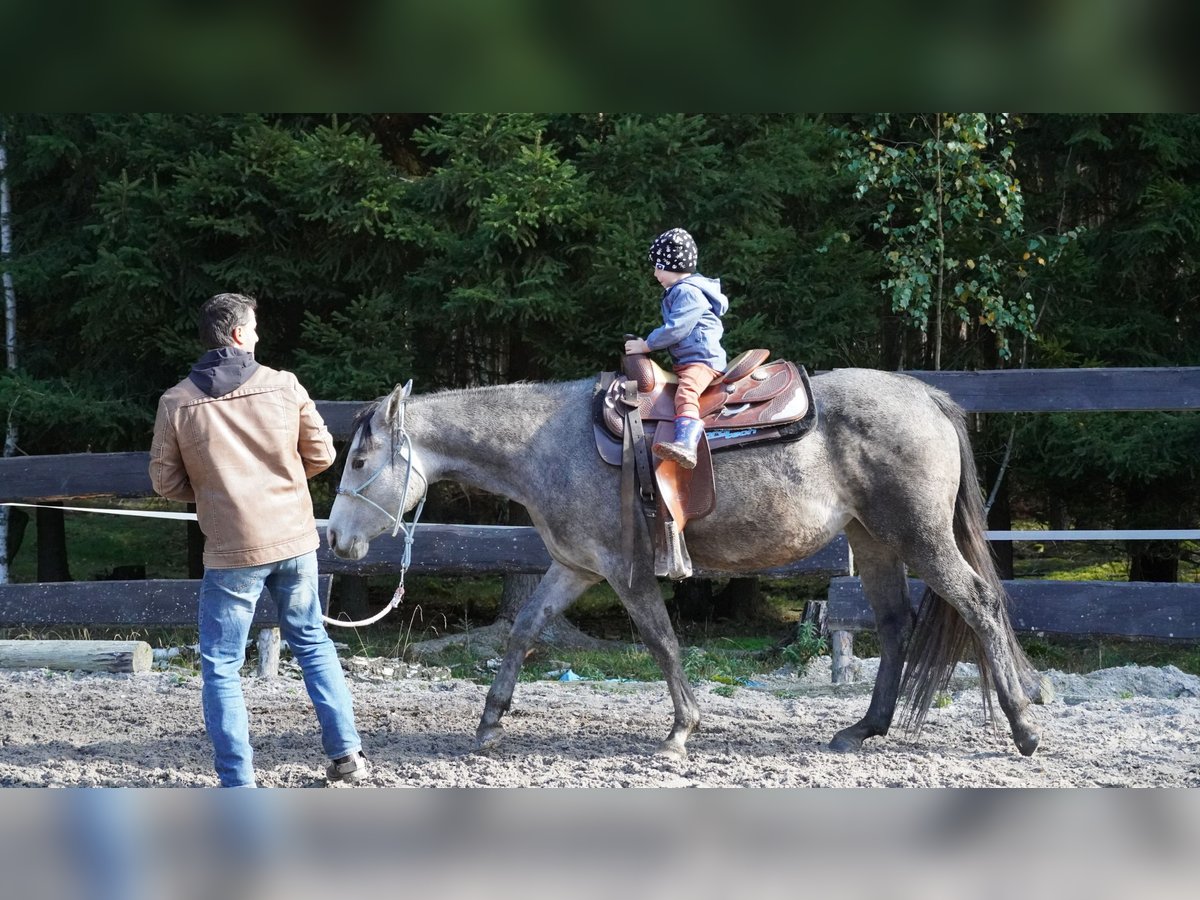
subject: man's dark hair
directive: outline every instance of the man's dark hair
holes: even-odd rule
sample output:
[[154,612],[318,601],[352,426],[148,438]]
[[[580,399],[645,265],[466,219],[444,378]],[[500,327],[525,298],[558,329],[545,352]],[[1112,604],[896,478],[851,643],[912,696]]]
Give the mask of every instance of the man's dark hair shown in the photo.
[[212,297],[205,302],[201,310],[199,325],[199,335],[204,347],[208,349],[231,346],[233,342],[232,334],[235,328],[248,324],[251,312],[256,311],[257,303],[253,297],[234,293],[222,293]]

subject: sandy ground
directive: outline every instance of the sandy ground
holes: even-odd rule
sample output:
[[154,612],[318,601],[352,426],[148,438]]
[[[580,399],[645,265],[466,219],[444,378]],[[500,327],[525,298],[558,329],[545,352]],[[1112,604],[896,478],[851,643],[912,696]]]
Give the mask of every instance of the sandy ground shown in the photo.
[[[924,731],[913,737],[897,729],[853,755],[835,754],[826,747],[833,732],[859,719],[868,704],[872,661],[863,661],[865,684],[829,685],[827,657],[801,677],[780,672],[724,697],[709,683],[696,689],[704,719],[683,762],[656,757],[652,748],[667,733],[673,711],[663,683],[572,682],[541,681],[518,684],[502,747],[484,756],[468,752],[487,687],[384,660],[349,660],[347,666],[358,722],[373,769],[367,784],[375,786],[586,786],[590,787],[813,786],[1200,786],[1200,679],[1170,667],[1110,669],[1080,677],[1050,672],[1060,697],[1038,711],[1043,737],[1041,748],[1031,759],[1019,756],[1005,728],[997,732],[984,719],[980,692],[969,677],[957,678],[949,705],[931,711]],[[0,672],[0,786],[216,786],[200,711],[200,677],[182,669],[132,676],[36,671]],[[286,662],[280,678],[244,680],[260,786],[317,787],[325,785],[316,721],[298,674]]]

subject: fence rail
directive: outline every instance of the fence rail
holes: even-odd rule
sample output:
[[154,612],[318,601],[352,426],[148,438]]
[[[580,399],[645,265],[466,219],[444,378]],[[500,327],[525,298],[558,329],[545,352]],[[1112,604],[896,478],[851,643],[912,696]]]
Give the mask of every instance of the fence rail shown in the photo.
[[[966,411],[979,413],[1058,412],[1194,411],[1200,408],[1200,367],[1141,369],[1007,370],[980,372],[911,372],[905,373],[948,392]],[[1200,606],[1200,585],[1133,585],[1103,582],[1043,582],[1023,580],[1008,582],[1015,609],[1030,630],[1072,634],[1116,634],[1170,639],[1197,634],[1193,607]],[[152,497],[146,452],[78,454],[0,459],[0,502],[42,502],[106,496],[123,498]],[[532,527],[503,529],[452,525],[422,525],[418,530],[413,559],[413,572],[460,575],[542,572],[550,563],[545,547]],[[196,589],[193,582],[133,582],[138,587],[116,588],[113,581],[0,586],[0,624],[20,624],[13,619],[19,609],[31,609],[36,598],[59,595],[83,609],[104,610],[103,603],[136,604],[150,591],[163,599],[126,614],[176,618]],[[376,540],[364,560],[348,562],[321,551],[321,571],[355,576],[398,572],[402,544],[384,537]],[[856,579],[834,578],[827,619],[835,628],[851,631],[874,626]],[[805,574],[848,575],[849,555],[844,536],[816,556],[765,574],[772,577]],[[336,438],[345,440],[360,402],[318,401],[318,408]],[[1113,539],[1129,539],[1132,534],[1112,532]],[[1019,532],[1009,532],[1004,537],[1021,540]]]

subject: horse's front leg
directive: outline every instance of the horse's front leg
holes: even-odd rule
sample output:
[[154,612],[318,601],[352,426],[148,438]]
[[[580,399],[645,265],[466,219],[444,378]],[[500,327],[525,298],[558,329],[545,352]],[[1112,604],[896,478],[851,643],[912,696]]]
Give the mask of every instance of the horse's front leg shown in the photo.
[[666,680],[675,710],[673,726],[667,737],[658,745],[657,753],[680,760],[687,759],[686,741],[699,726],[700,719],[699,707],[682,668],[679,645],[663,600],[661,590],[654,576],[644,572],[635,577],[632,587],[615,579],[610,581],[638,630],[640,637],[658,664]]
[[539,583],[534,592],[518,613],[509,636],[504,658],[489,690],[473,747],[476,752],[494,748],[500,741],[504,732],[500,720],[510,706],[515,685],[523,661],[546,623],[563,611],[589,587],[601,579],[597,576],[572,570],[555,561]]

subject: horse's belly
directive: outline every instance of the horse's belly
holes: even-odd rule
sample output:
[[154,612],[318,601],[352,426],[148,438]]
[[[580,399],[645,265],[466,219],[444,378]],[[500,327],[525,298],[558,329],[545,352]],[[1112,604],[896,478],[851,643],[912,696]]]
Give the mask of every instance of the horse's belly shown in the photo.
[[703,568],[729,572],[754,571],[786,564],[812,555],[827,545],[843,527],[847,517],[831,498],[778,497],[768,502],[755,502],[734,510],[723,510],[721,504],[709,517],[689,523],[685,531],[685,538],[694,563]]

